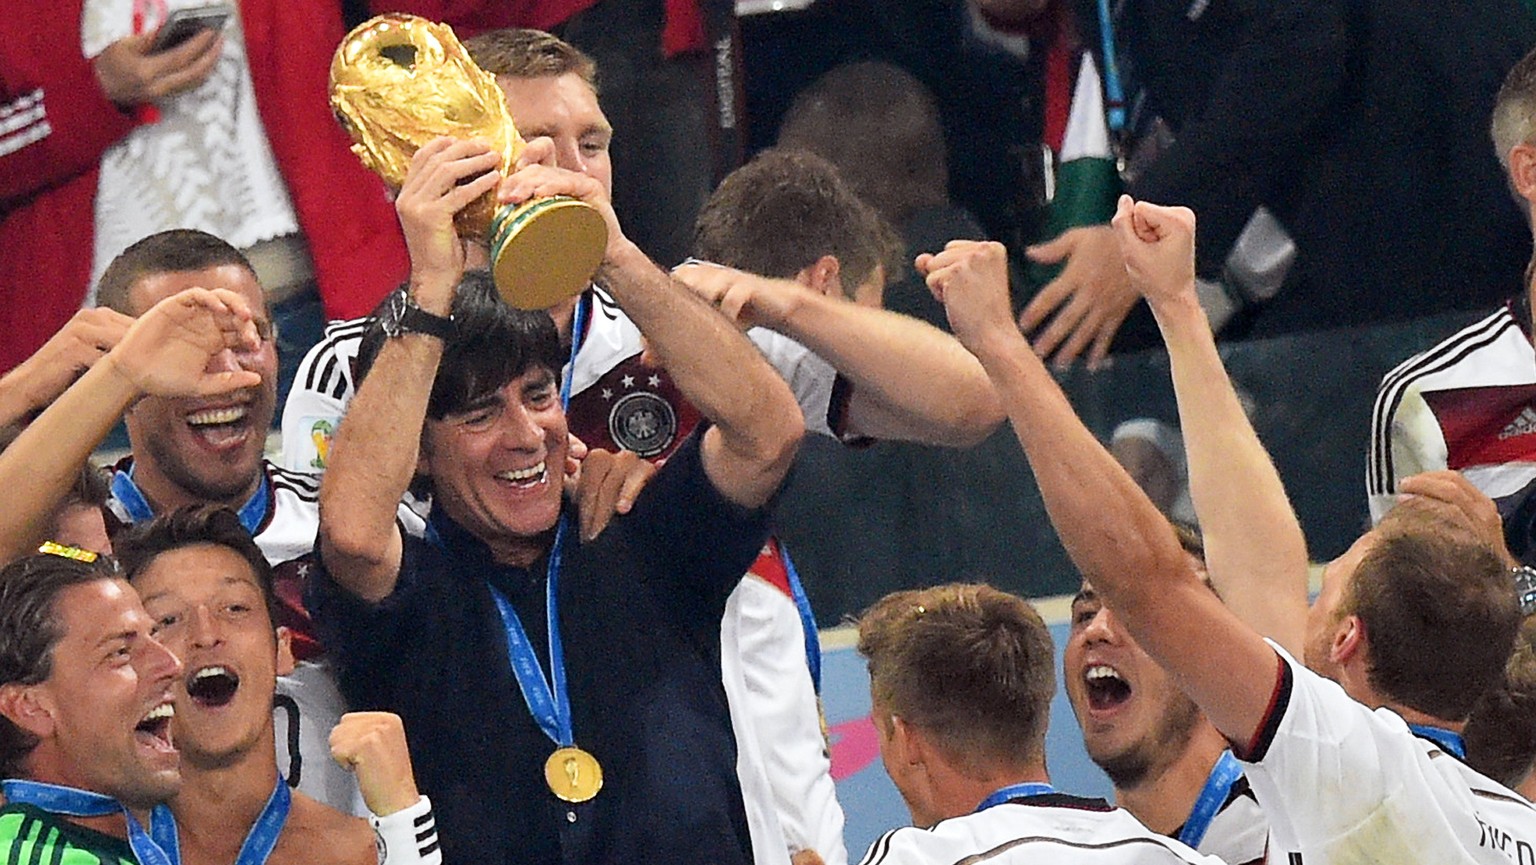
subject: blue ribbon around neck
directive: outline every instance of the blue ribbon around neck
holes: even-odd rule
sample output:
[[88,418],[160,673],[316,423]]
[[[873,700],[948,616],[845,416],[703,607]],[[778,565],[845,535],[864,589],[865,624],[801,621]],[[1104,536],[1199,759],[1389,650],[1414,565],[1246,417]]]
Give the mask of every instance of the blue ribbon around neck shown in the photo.
[[291,806],[291,792],[284,778],[279,775],[272,793],[244,841],[235,861],[235,865],[264,865],[274,850],[286,822]]
[[[134,522],[145,522],[154,518],[155,513],[132,477],[137,465],[130,463],[129,468],[115,472],[110,485],[112,494],[123,506]],[[259,531],[267,513],[270,493],[264,472],[254,493],[237,512],[242,526],[254,536]]]
[[812,679],[815,692],[819,695],[821,691],[822,680],[821,661],[821,650],[817,626],[814,615],[797,571],[785,546],[779,541],[778,546],[780,559],[785,569],[791,597],[796,607],[805,635],[805,649],[808,668]]
[[1242,769],[1230,750],[1224,750],[1212,769],[1188,819],[1176,839],[1192,848],[1197,848],[1205,836],[1215,816],[1230,795],[1232,788],[1242,776]]
[[[557,605],[558,579],[567,524],[563,511],[558,522],[548,561],[546,576],[546,615],[550,669],[550,675],[546,677],[518,615],[508,599],[493,586],[489,586],[507,636],[509,661],[526,704],[540,729],[560,747],[571,747],[574,739]],[[570,358],[561,388],[562,409],[568,410],[576,357],[583,339],[591,297],[585,291],[579,298],[572,320]]]
[[1056,792],[1053,786],[1047,783],[1035,782],[1027,782],[1007,786],[995,791],[983,800],[977,808],[977,812],[1018,799],[1035,796],[1051,794]]
[[1442,749],[1460,759],[1465,759],[1465,745],[1462,735],[1450,730],[1429,725],[1409,724],[1410,730],[1417,736],[1428,739],[1440,745]]
[[129,844],[140,865],[180,865],[179,846],[175,824],[168,807],[162,804],[152,809],[149,830],[145,829],[126,807],[111,797],[102,794],[59,785],[27,780],[8,779],[0,782],[0,790],[9,803],[31,805],[51,813],[75,817],[99,817],[121,813],[125,816]]
[[568,521],[562,512],[549,556],[546,580],[546,614],[550,668],[550,677],[546,678],[530,641],[515,610],[505,596],[493,586],[489,586],[507,635],[509,659],[520,689],[534,719],[548,737],[562,747],[571,747],[574,741],[557,606],[557,583],[563,543]]

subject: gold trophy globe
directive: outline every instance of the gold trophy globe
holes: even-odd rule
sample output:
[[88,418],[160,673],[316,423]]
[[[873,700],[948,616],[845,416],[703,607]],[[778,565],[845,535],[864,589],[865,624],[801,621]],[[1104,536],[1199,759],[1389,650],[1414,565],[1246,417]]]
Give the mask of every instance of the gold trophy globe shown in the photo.
[[[338,118],[354,142],[351,149],[395,190],[401,187],[415,151],[438,136],[487,139],[500,156],[499,171],[510,173],[525,144],[513,125],[504,95],[491,74],[476,66],[449,26],[402,13],[377,16],[352,30],[337,49],[330,68],[330,102]],[[494,189],[457,213],[454,225],[459,236],[488,240],[494,280],[505,302],[520,309],[546,309],[584,289],[602,260],[608,231],[600,212],[583,202],[564,196],[533,199],[516,206],[497,206]]]

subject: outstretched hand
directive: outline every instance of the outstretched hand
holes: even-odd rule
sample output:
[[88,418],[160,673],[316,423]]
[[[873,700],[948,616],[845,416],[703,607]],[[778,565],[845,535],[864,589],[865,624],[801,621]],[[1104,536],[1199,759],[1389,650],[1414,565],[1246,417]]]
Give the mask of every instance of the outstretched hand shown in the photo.
[[1195,214],[1189,208],[1160,206],[1121,195],[1112,224],[1131,285],[1149,302],[1155,313],[1159,306],[1178,301],[1195,301]]
[[744,330],[756,326],[763,326],[771,329],[779,327],[791,316],[798,301],[809,289],[791,280],[768,278],[736,269],[708,263],[686,263],[672,270],[673,277],[719,310]]
[[223,289],[206,289],[193,287],[163,299],[136,320],[105,358],[140,394],[165,397],[208,396],[261,384],[261,375],[234,362],[213,363],[223,353],[260,351],[261,343],[250,308],[239,294]]
[[1028,248],[1027,257],[1040,264],[1064,264],[1060,274],[1037,293],[1019,314],[1018,329],[1027,335],[1033,335],[1033,346],[1038,357],[1053,359],[1058,366],[1067,366],[1085,353],[1090,368],[1098,368],[1107,357],[1113,339],[1138,299],[1126,276],[1113,230],[1108,226],[1098,225],[1070,229],[1048,242]]
[[374,815],[383,817],[415,805],[421,799],[415,782],[402,720],[398,715],[385,712],[352,712],[343,715],[331,732],[329,740],[332,755],[336,762],[356,775],[365,804]]
[[916,270],[923,275],[934,297],[944,305],[953,333],[969,351],[976,354],[986,343],[1004,334],[1017,338],[1009,302],[1006,250],[1001,244],[990,241],[951,240],[939,254],[920,254],[915,261]]

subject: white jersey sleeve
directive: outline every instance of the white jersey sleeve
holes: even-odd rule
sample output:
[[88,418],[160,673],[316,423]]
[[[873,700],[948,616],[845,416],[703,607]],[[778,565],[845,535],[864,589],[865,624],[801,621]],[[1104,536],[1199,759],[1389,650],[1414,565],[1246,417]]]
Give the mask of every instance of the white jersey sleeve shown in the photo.
[[843,839],[843,812],[837,800],[815,690],[806,663],[804,628],[794,601],[779,588],[749,573],[730,595],[722,622],[722,680],[728,697],[738,749],[738,768],[758,865],[788,861],[788,855],[807,849],[815,850],[827,865],[846,865],[847,855]]
[[1477,488],[1494,498],[1514,493],[1536,478],[1536,353],[1520,321],[1506,306],[1398,365],[1382,378],[1372,407],[1366,483],[1372,521],[1379,521],[1395,503],[1398,481],[1415,474],[1449,468],[1461,471]]
[[334,432],[355,389],[353,367],[367,322],[366,318],[332,321],[327,325],[323,337],[306,355],[298,367],[293,384],[283,407],[281,422],[281,465],[290,470],[306,472],[323,471]]
[[791,388],[804,415],[806,430],[832,437],[838,437],[834,430],[837,419],[834,413],[841,409],[833,403],[834,389],[838,374],[829,363],[795,340],[764,328],[759,327],[750,329],[747,334]]
[[1517,845],[1528,858],[1536,852],[1536,809],[1516,794],[1476,772],[1432,742],[1415,736],[1400,716],[1385,707],[1374,711],[1351,699],[1339,685],[1310,672],[1276,646],[1280,661],[1272,709],[1246,754],[1239,754],[1258,800],[1271,823],[1270,861],[1284,862],[1290,854],[1311,865],[1364,862],[1482,863],[1503,865],[1516,860]]

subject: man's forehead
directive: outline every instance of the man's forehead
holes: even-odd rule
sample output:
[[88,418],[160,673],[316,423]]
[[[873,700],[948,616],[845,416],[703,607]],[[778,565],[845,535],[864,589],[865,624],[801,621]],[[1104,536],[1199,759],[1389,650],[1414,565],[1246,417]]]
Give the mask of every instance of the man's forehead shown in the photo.
[[551,125],[563,117],[574,115],[578,119],[604,129],[612,129],[602,109],[595,90],[574,71],[557,75],[528,77],[497,75],[497,81],[507,97],[509,111],[518,130],[524,133],[546,131],[540,128]]
[[134,586],[146,605],[162,600],[191,597],[211,589],[218,590],[231,587],[247,587],[260,594],[261,588],[253,568],[242,556],[226,546],[214,544],[198,544],[169,550],[158,555],[140,570],[134,581]]
[[251,271],[239,264],[229,263],[190,271],[161,271],[144,274],[134,281],[129,290],[129,300],[135,315],[142,314],[161,300],[192,287],[226,289],[241,295],[251,307],[256,316],[265,316],[267,312],[263,290]]
[[135,591],[124,581],[114,578],[103,578],[64,587],[55,598],[55,613],[61,625],[61,641],[92,646],[137,628],[147,617]]

